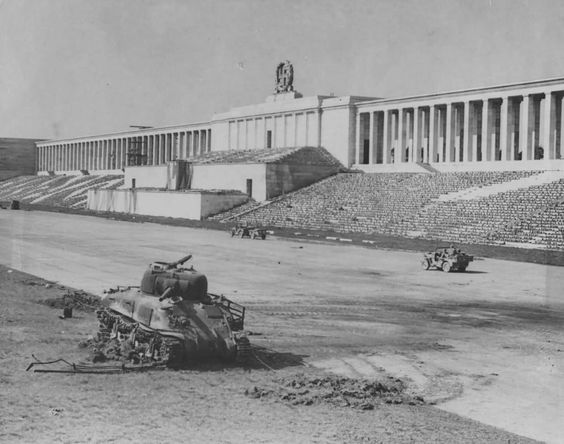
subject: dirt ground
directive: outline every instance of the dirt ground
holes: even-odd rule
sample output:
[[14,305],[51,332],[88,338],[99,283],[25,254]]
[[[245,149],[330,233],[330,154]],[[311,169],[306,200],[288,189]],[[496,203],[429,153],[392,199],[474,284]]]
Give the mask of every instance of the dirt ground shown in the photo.
[[[81,216],[34,212],[2,212],[0,218],[1,262],[7,267],[0,270],[1,325],[0,348],[0,439],[4,442],[363,442],[532,442],[527,438],[560,443],[564,402],[564,298],[562,294],[564,270],[559,267],[494,260],[475,260],[468,273],[444,273],[419,269],[419,254],[312,242],[296,242],[270,237],[266,241],[233,239],[222,232],[103,220]],[[58,284],[46,289],[45,282],[10,270],[23,270],[47,280],[97,293],[116,284],[136,284],[149,261],[173,260],[191,251],[195,267],[207,274],[211,289],[248,306],[247,327],[257,354],[272,370],[256,362],[250,368],[222,367],[216,364],[182,370],[116,375],[73,375],[24,372],[32,354],[44,360],[62,357],[70,361],[82,360],[86,351],[77,345],[97,330],[93,313],[76,312],[72,319],[59,319],[60,311],[36,302],[65,292]],[[333,403],[293,403],[278,394],[287,392],[283,381],[323,378],[333,374],[381,382],[397,377],[406,383],[406,396],[423,398],[425,404],[375,402],[372,411]],[[262,389],[267,395],[255,396]]]

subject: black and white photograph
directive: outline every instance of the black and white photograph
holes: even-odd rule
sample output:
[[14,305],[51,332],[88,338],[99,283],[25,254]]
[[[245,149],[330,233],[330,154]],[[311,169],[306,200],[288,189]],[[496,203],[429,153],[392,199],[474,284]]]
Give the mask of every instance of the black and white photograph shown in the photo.
[[551,0],[0,0],[0,443],[233,444],[501,444],[564,443],[564,55],[564,1]]

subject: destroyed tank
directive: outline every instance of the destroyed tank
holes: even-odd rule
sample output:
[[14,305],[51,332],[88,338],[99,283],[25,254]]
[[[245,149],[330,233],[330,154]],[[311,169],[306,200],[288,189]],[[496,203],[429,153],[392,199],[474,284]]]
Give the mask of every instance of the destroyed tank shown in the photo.
[[222,296],[208,293],[208,284],[206,276],[192,267],[186,268],[182,265],[190,259],[189,255],[175,262],[152,262],[144,273],[139,287],[119,287],[109,290],[102,302],[103,306],[97,313],[100,326],[98,342],[105,345],[105,355],[113,354],[112,358],[144,363],[148,362],[170,366],[176,366],[182,363],[209,357],[216,357],[226,361],[245,360],[250,352],[250,343],[243,331],[245,308]]

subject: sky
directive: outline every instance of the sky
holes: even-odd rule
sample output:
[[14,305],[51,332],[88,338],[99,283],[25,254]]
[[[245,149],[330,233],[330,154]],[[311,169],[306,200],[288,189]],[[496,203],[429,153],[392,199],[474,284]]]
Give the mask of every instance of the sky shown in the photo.
[[274,90],[276,64],[288,59],[294,64],[294,87],[305,96],[335,94],[392,98],[564,76],[564,59],[561,48],[564,38],[564,0],[173,0],[0,0],[0,137],[55,139],[127,131],[131,125],[166,126],[211,120],[212,114],[226,111],[232,107],[260,103]]

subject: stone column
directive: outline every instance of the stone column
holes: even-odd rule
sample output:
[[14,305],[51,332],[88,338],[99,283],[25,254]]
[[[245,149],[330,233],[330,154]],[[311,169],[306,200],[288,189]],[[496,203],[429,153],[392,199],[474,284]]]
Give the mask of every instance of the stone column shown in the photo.
[[436,153],[437,149],[436,136],[437,136],[436,125],[436,109],[434,105],[429,105],[429,121],[428,144],[428,156],[426,160],[427,162],[432,163],[437,161],[437,157]]
[[374,149],[375,145],[374,140],[374,135],[375,127],[374,123],[375,113],[371,111],[368,114],[368,125],[369,147],[369,155],[368,164],[373,164],[374,162]]
[[561,112],[560,117],[560,141],[559,152],[558,152],[556,157],[557,159],[561,159],[564,155],[564,96],[563,96],[558,103],[559,103],[560,108]]
[[490,150],[489,127],[489,122],[490,112],[488,99],[484,99],[482,107],[482,117],[481,140],[481,151],[482,161],[490,161]]
[[[462,142],[463,146],[463,154],[462,161],[464,162],[470,160],[470,137],[471,129],[470,124],[471,126],[470,113],[470,102],[465,100],[463,104],[464,109],[463,140]],[[474,158],[471,159],[474,160]]]
[[551,91],[545,91],[545,97],[541,103],[542,108],[541,117],[542,115],[541,126],[541,145],[544,150],[544,159],[554,159],[554,141],[552,129],[553,115],[554,109]]
[[447,103],[446,107],[445,132],[446,154],[446,158],[444,161],[449,163],[453,162],[452,149],[452,103]]
[[127,148],[127,138],[123,137],[121,140],[120,164],[120,168],[123,169],[127,166],[127,154],[126,156]]
[[403,162],[404,152],[404,136],[403,132],[404,130],[403,125],[404,127],[403,109],[399,108],[398,111],[398,115],[397,119],[398,123],[397,138],[397,147],[395,151],[395,163],[399,163]]
[[[192,131],[188,131],[187,134],[187,158],[193,157],[193,135]],[[232,136],[230,136],[231,143],[230,141],[229,146],[230,148],[232,145]]]
[[103,144],[103,158],[102,169],[104,170],[108,170],[109,163],[110,145],[110,140],[106,139]]
[[[201,130],[201,153],[204,154],[207,152],[207,130],[203,129],[205,130]],[[247,134],[247,144],[249,143],[248,131]],[[248,147],[248,145],[246,145],[246,149],[250,149]],[[248,125],[247,127],[247,132],[248,130]]]
[[420,123],[419,114],[419,108],[415,105],[413,108],[413,138],[411,144],[411,157],[409,160],[412,162],[421,162],[421,145],[419,141],[420,134],[421,132],[419,128]]
[[147,135],[146,148],[146,156],[147,154],[146,161],[146,165],[153,165],[153,136],[151,135]]
[[[360,110],[357,110],[356,121],[356,141],[355,145],[356,149],[355,151],[354,162],[356,165],[360,164],[360,155],[362,139],[361,130],[361,114]],[[307,120],[307,115],[306,117],[306,122]]]
[[389,163],[390,159],[389,131],[389,111],[384,109],[383,122],[383,131],[382,144],[383,164]]
[[500,141],[499,148],[501,152],[501,160],[503,161],[508,160],[508,119],[509,97],[502,97],[502,100],[500,110]]

